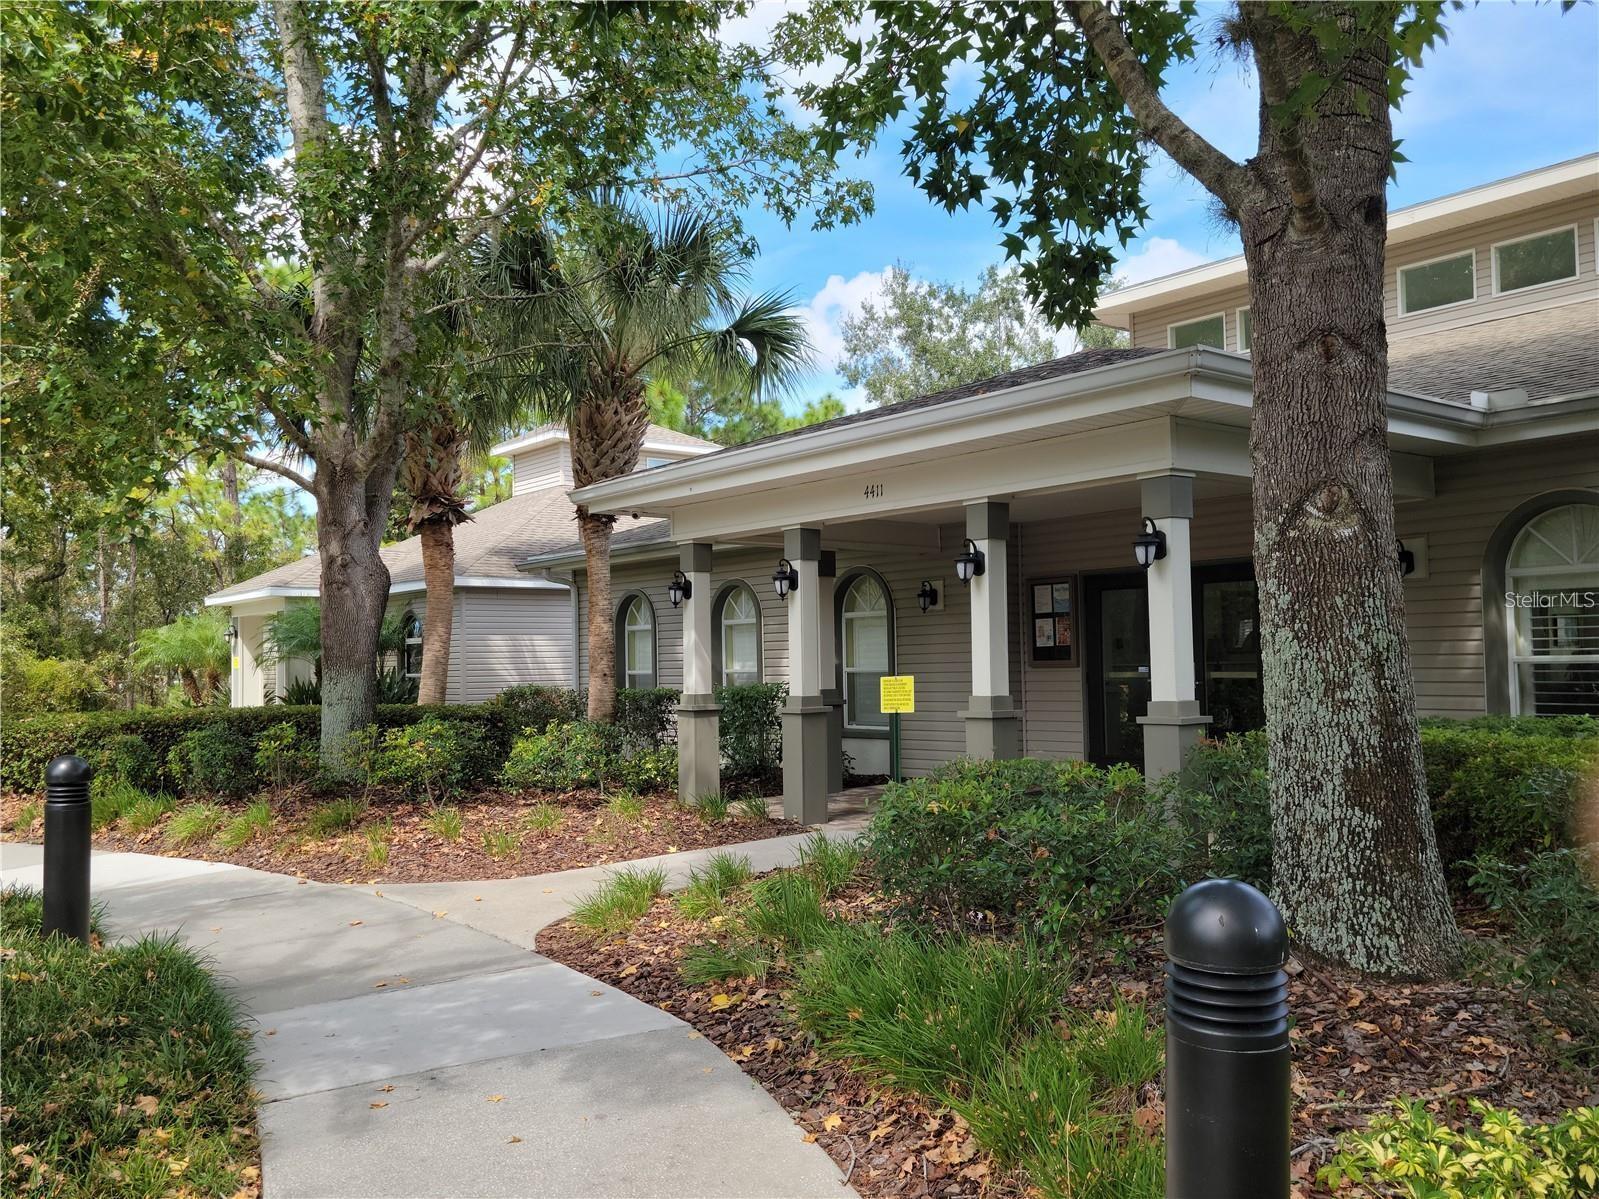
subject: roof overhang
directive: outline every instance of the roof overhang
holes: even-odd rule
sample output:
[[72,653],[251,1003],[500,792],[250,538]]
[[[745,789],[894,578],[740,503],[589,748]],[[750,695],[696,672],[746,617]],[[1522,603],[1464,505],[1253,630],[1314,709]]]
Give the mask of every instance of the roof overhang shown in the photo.
[[[497,443],[489,451],[496,456],[509,456],[557,443],[565,443],[569,436],[564,429],[554,426],[545,426],[518,437]],[[717,446],[662,440],[647,436],[640,447],[644,453],[663,454],[681,457],[692,457],[716,452]]]
[[[267,599],[319,599],[320,587],[304,586],[270,585],[232,594],[224,592],[207,596],[203,603],[209,607],[227,607]],[[458,576],[454,581],[455,590],[479,589],[565,592],[569,587],[557,581],[520,575],[516,577],[488,576]],[[390,584],[389,595],[394,596],[422,593],[426,588],[424,580],[408,580]]]
[[[1587,155],[1403,208],[1388,214],[1387,245],[1392,248],[1466,225],[1569,198],[1599,192],[1599,155]],[[1169,275],[1107,294],[1096,307],[1095,318],[1102,324],[1127,330],[1133,311],[1155,304],[1165,306],[1199,298],[1225,285],[1241,285],[1247,278],[1244,258],[1240,255]]]

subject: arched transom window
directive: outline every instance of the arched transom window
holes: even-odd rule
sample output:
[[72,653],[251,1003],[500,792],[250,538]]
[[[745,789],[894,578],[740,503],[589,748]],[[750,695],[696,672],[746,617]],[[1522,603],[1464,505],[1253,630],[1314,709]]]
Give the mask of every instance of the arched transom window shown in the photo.
[[727,685],[740,685],[759,682],[761,678],[761,662],[760,655],[761,625],[759,604],[755,594],[749,586],[739,583],[727,590],[722,596],[719,614],[720,654],[718,664],[718,681]]
[[880,581],[873,576],[862,574],[850,583],[841,604],[840,629],[846,725],[853,728],[887,728],[889,718],[880,709],[879,679],[891,671],[891,618],[887,595]]
[[620,684],[627,688],[649,688],[655,686],[655,623],[653,607],[644,595],[635,594],[626,598],[618,614],[618,641],[621,653]]
[[1529,715],[1599,714],[1599,505],[1572,504],[1550,509],[1531,519],[1514,540],[1506,565],[1510,640],[1512,712]]

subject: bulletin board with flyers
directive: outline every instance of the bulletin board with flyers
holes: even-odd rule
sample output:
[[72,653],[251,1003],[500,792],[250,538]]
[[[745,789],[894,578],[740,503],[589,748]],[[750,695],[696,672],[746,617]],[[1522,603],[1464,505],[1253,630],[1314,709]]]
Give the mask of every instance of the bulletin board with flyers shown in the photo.
[[1033,580],[1028,587],[1030,616],[1028,632],[1032,661],[1077,664],[1076,647],[1077,643],[1075,623],[1076,605],[1075,575]]

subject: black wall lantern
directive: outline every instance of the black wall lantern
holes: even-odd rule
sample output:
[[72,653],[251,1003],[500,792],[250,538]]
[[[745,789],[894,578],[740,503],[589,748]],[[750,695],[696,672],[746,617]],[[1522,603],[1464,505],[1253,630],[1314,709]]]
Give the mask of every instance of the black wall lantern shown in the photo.
[[667,592],[671,605],[675,608],[679,607],[682,601],[692,597],[692,584],[681,570],[676,570],[668,585]]
[[780,600],[785,600],[791,591],[797,590],[799,579],[797,571],[787,559],[782,558],[772,576],[772,580]]
[[1165,533],[1157,528],[1152,518],[1146,517],[1142,521],[1143,529],[1134,542],[1135,556],[1140,566],[1147,570],[1155,561],[1165,558],[1167,553]]
[[938,603],[939,594],[937,588],[933,587],[929,580],[923,580],[916,595],[922,612],[926,613],[930,608]]
[[1403,576],[1410,576],[1416,570],[1416,558],[1414,552],[1406,548],[1402,540],[1397,540],[1397,556]]
[[237,625],[230,621],[225,630],[225,637],[231,643],[236,642],[239,635],[239,631]]
[[972,578],[983,575],[985,571],[985,556],[972,539],[964,539],[963,549],[955,558],[955,568],[958,577],[963,584],[969,584]]

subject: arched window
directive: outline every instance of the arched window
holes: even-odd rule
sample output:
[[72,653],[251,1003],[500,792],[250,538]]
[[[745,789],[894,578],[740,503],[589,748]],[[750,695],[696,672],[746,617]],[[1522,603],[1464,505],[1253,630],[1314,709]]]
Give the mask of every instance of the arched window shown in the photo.
[[888,718],[880,709],[879,679],[892,671],[892,617],[886,588],[875,575],[862,573],[848,583],[840,604],[839,629],[846,725],[851,728],[879,729],[888,727]]
[[655,686],[655,620],[653,608],[647,597],[639,592],[624,598],[618,611],[616,640],[620,656],[619,684],[626,688],[650,688]]
[[421,619],[412,611],[407,611],[402,620],[403,642],[401,659],[402,673],[409,678],[419,678],[422,669],[423,649],[423,627]]
[[1548,509],[1530,519],[1516,536],[1506,560],[1506,600],[1510,610],[1511,711],[1529,715],[1599,714],[1599,504],[1568,504]]
[[718,645],[716,664],[716,680],[718,684],[739,685],[761,681],[761,619],[759,603],[752,588],[741,582],[727,587],[719,596],[714,616]]

